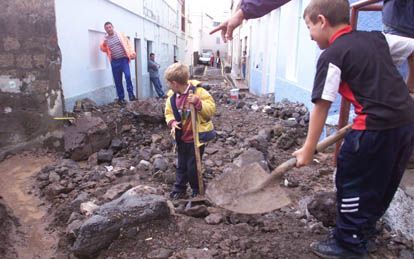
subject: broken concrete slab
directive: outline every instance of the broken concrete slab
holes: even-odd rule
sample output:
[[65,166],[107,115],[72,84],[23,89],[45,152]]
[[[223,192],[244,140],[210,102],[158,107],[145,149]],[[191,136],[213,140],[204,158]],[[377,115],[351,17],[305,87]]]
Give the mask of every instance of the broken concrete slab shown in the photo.
[[111,136],[108,128],[105,122],[99,117],[86,116],[82,116],[76,120],[74,124],[66,128],[64,137],[65,145],[65,150],[72,160],[79,161],[88,159],[89,156],[96,152],[109,146],[111,140]]
[[72,248],[75,255],[79,257],[90,257],[96,255],[100,250],[109,246],[118,236],[121,228],[135,226],[141,223],[159,219],[167,219],[170,215],[170,210],[167,201],[164,197],[158,195],[150,194],[142,195],[147,190],[152,191],[151,188],[136,187],[124,193],[120,198],[104,204],[95,212],[93,216],[86,220],[82,225],[80,229],[76,240]]

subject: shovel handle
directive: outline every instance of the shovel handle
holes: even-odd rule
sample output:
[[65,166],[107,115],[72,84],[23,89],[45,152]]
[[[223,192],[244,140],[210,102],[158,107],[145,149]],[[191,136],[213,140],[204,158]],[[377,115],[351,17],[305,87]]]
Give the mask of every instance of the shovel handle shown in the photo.
[[[296,157],[294,157],[280,165],[275,169],[272,172],[266,180],[256,187],[255,187],[253,191],[257,191],[267,186],[276,179],[281,177],[285,172],[291,169],[296,166],[297,161]],[[335,132],[335,133],[327,137],[318,143],[315,152],[320,152],[324,150],[331,145],[343,139],[347,132],[351,129],[352,125],[353,124],[348,124],[348,125]]]
[[[196,122],[198,120],[196,119],[197,115],[194,105],[194,104],[190,103],[191,116],[191,120],[193,136],[194,147],[196,162],[197,177],[198,179],[199,193],[204,196],[204,189],[202,171],[202,166],[201,161],[200,150],[197,144],[198,142],[198,134]],[[193,92],[191,89],[189,92],[191,95]]]

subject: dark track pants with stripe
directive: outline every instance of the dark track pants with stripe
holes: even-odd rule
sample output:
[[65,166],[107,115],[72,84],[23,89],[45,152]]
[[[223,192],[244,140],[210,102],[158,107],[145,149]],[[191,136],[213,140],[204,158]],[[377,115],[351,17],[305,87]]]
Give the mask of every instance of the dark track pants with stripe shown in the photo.
[[361,131],[353,130],[347,134],[338,157],[336,181],[337,193],[337,211],[336,226],[334,235],[337,241],[344,246],[356,252],[366,252],[367,237],[374,231],[376,223],[386,211],[398,187],[414,147],[414,123],[410,125],[392,129],[377,131]]

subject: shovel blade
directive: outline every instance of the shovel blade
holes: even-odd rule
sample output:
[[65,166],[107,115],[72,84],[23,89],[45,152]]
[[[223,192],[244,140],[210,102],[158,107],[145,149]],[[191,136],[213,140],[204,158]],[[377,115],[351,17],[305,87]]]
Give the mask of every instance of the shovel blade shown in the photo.
[[281,187],[279,182],[275,181],[264,188],[254,192],[248,192],[252,190],[268,178],[269,174],[257,163],[254,163],[247,166],[230,171],[219,176],[209,183],[206,194],[211,201],[218,206],[237,213],[248,214],[257,214],[269,212],[280,208],[290,204],[291,200],[285,190]]

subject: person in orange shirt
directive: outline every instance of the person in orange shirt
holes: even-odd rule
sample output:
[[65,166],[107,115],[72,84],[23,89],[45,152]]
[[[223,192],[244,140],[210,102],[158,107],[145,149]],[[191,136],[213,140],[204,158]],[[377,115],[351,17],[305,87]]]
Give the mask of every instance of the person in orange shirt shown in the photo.
[[110,61],[118,98],[118,103],[122,105],[125,104],[124,96],[124,92],[122,80],[122,73],[124,74],[127,85],[126,86],[130,101],[136,100],[133,90],[129,65],[129,61],[136,58],[136,54],[127,38],[124,34],[116,32],[111,22],[106,22],[104,25],[105,30],[107,33],[101,43],[100,46],[101,51],[106,53]]

